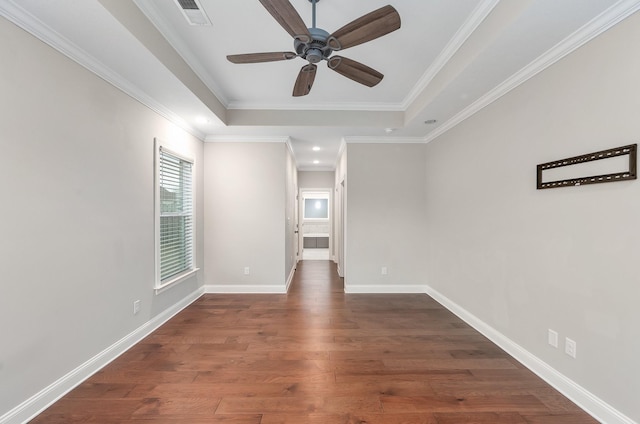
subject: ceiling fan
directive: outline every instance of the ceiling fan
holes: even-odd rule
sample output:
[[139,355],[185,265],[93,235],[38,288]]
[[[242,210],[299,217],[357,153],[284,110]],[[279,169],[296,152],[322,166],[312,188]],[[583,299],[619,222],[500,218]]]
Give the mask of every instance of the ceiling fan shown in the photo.
[[392,6],[388,5],[362,16],[330,34],[326,31],[316,27],[316,4],[321,0],[308,0],[313,4],[312,27],[308,28],[289,0],[259,0],[276,21],[294,38],[294,52],[271,52],[230,55],[226,57],[230,62],[238,64],[289,60],[300,57],[308,61],[299,72],[293,91],[293,96],[303,96],[309,94],[315,78],[318,62],[326,60],[329,68],[344,76],[369,87],[377,85],[385,75],[367,66],[342,56],[331,56],[332,52],[343,50],[376,39],[400,28],[401,22],[399,14]]

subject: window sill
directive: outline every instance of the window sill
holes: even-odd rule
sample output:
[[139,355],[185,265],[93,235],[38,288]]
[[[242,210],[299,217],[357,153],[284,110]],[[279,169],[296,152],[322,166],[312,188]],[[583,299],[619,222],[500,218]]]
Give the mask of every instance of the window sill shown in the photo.
[[155,290],[155,294],[157,295],[182,282],[186,280],[196,274],[199,270],[199,268],[195,268],[178,275],[169,280],[168,280],[156,285]]

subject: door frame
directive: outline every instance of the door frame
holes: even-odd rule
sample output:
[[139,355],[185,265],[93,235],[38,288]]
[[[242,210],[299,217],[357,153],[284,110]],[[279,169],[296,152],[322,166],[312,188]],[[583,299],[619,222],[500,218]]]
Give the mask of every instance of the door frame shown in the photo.
[[328,199],[328,223],[329,227],[327,235],[329,239],[329,256],[328,260],[332,260],[334,252],[333,240],[334,240],[333,234],[335,221],[334,216],[335,211],[333,210],[334,200],[334,188],[330,187],[322,188],[304,188],[299,188],[297,213],[298,217],[298,245],[299,259],[303,259],[304,251],[304,227],[305,223],[304,212],[304,206],[305,194],[318,194]]

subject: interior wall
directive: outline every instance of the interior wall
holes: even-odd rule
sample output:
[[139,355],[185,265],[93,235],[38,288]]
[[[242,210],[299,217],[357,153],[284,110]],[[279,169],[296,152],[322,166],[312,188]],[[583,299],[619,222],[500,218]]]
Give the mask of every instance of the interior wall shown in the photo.
[[[154,291],[155,266],[154,245],[154,136],[171,141],[196,161],[196,228],[202,227],[202,143],[96,76],[4,19],[0,17],[0,39],[7,40],[0,43],[0,140],[3,156],[0,178],[3,182],[3,203],[0,224],[0,259],[2,267],[0,307],[0,417],[201,288],[200,274],[157,295]],[[202,266],[202,237],[196,232],[197,263]],[[141,311],[133,315],[134,300],[141,300]]]
[[[426,171],[429,285],[566,376],[634,420],[640,423],[640,378],[640,309],[637,304],[640,294],[637,265],[640,254],[640,182],[636,181],[543,190],[536,190],[536,164],[638,142],[640,131],[640,60],[634,40],[640,40],[640,13],[624,21],[431,143],[427,147]],[[564,353],[565,336],[577,342],[577,357],[573,359]],[[547,329],[558,331],[561,345],[556,350],[547,343]]]
[[[284,142],[216,142],[205,144],[205,224],[204,228],[205,260],[205,283],[208,291],[284,291],[287,276],[285,272],[286,245],[286,189],[288,148]],[[243,272],[249,266],[249,275]]]
[[[426,281],[426,271],[424,258],[426,250],[425,215],[426,201],[424,172],[426,144],[396,144],[358,143],[347,145],[348,191],[346,222],[346,234],[347,242],[345,262],[348,270],[345,276],[345,288],[347,292],[360,291],[400,291],[421,292]],[[382,272],[383,266],[387,272],[385,276]]]
[[299,171],[298,174],[299,188],[330,188],[334,186],[335,176],[335,172],[331,171]]

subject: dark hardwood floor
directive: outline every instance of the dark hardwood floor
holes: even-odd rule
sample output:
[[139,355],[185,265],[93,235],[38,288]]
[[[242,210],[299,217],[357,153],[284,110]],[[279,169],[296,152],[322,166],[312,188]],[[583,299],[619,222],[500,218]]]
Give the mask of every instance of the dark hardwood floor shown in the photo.
[[327,261],[300,262],[289,295],[205,295],[152,334],[38,416],[32,423],[120,423],[347,424],[474,424],[581,424],[597,422],[493,344],[426,295],[345,295],[334,265]]

